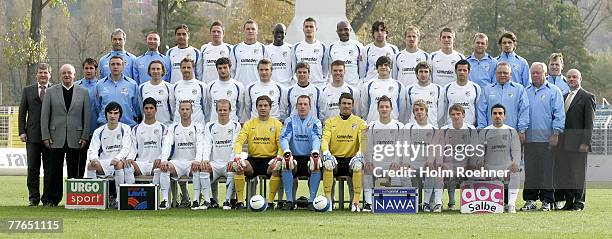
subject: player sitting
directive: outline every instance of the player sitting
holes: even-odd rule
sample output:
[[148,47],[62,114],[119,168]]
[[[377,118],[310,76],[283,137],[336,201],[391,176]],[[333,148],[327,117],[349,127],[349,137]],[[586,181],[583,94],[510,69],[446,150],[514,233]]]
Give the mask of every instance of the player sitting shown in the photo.
[[[118,122],[122,114],[122,107],[116,102],[109,102],[105,108],[106,124],[101,126],[94,131],[87,155],[88,160],[87,169],[87,177],[95,179],[97,175],[103,175],[107,177],[112,176],[114,177],[116,192],[119,193],[119,186],[124,183],[124,173],[123,168],[125,159],[129,154],[131,145],[130,128],[128,125]],[[118,208],[119,197],[116,198]]]

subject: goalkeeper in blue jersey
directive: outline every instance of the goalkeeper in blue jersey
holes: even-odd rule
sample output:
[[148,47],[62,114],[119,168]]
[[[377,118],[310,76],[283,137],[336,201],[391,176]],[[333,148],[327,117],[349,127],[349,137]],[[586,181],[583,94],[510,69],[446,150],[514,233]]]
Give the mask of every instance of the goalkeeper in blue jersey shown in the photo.
[[284,153],[285,162],[281,171],[281,176],[282,182],[287,198],[287,202],[282,210],[292,210],[294,207],[294,195],[297,189],[297,181],[294,181],[294,177],[309,176],[309,188],[310,192],[309,203],[309,210],[314,210],[312,203],[317,193],[321,176],[320,168],[322,163],[319,157],[319,150],[321,143],[322,125],[319,119],[315,116],[310,114],[311,104],[313,103],[308,95],[298,95],[295,111],[298,113],[292,115],[285,120],[280,137],[280,143]]

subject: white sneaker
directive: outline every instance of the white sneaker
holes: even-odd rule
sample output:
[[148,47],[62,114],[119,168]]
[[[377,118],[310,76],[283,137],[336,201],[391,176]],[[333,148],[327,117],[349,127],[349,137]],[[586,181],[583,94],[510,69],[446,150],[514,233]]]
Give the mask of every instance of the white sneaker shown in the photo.
[[353,203],[351,207],[351,212],[360,212],[361,210],[358,203]]
[[432,211],[435,213],[441,213],[442,211],[442,204],[436,204],[433,209]]
[[207,210],[211,206],[210,202],[204,201],[200,206],[198,209],[201,210]]
[[515,212],[516,214],[516,206],[514,205],[508,205],[508,213],[514,214]]

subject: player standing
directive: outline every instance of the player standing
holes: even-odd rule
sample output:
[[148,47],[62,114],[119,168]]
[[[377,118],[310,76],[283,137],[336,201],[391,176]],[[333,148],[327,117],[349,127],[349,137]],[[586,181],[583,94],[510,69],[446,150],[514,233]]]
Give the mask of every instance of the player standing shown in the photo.
[[224,57],[228,58],[231,54],[232,45],[224,42],[224,29],[222,23],[219,21],[214,21],[211,25],[209,32],[211,36],[212,41],[206,44],[202,45],[200,50],[201,54],[201,64],[199,76],[200,76],[200,80],[208,84],[218,79],[217,69],[216,64],[217,59]]
[[313,101],[309,104],[311,108],[309,112],[317,118],[320,118],[321,114],[320,108],[322,104],[324,104],[323,98],[321,94],[321,90],[316,86],[310,83],[309,79],[310,71],[309,65],[303,62],[299,62],[296,67],[296,73],[297,83],[290,88],[287,92],[287,117],[295,113],[294,109],[297,104],[297,99],[302,95],[310,96],[308,97]]
[[265,58],[270,58],[269,53],[265,46],[257,40],[258,26],[254,20],[248,19],[243,26],[244,32],[244,41],[238,44],[234,45],[230,57],[233,68],[233,75],[236,80],[242,83],[246,86],[253,82],[257,82],[258,76],[258,62]]
[[563,55],[560,53],[552,53],[549,59],[549,74],[546,79],[549,82],[553,84],[558,87],[561,91],[562,95],[569,93],[570,89],[566,79],[562,72],[564,64],[563,59]]
[[415,68],[415,72],[417,76],[418,82],[407,89],[407,113],[409,116],[409,122],[416,123],[416,119],[410,115],[413,111],[412,106],[417,100],[422,100],[427,104],[428,112],[428,122],[437,128],[439,120],[439,117],[445,113],[439,111],[444,109],[441,106],[443,100],[442,97],[442,87],[434,83],[430,83],[431,66],[426,62],[419,62]]
[[260,96],[268,96],[272,101],[270,107],[270,116],[280,120],[285,119],[286,109],[286,91],[277,83],[271,80],[272,70],[272,62],[267,59],[261,59],[258,63],[257,67],[259,76],[259,80],[250,84],[246,87],[245,104],[245,112],[243,120],[245,121],[250,118],[258,117],[257,100]]
[[304,20],[303,24],[304,40],[295,44],[292,53],[292,65],[296,67],[298,62],[304,62],[310,65],[310,80],[313,85],[320,87],[324,87],[327,82],[328,68],[328,59],[327,55],[328,48],[326,44],[321,42],[316,39],[316,33],[317,29],[316,24],[316,20],[310,17],[309,17]]
[[209,117],[209,121],[216,121],[218,116],[216,112],[216,102],[222,99],[228,100],[231,104],[230,111],[231,109],[230,116],[231,120],[238,121],[243,114],[245,101],[245,93],[243,84],[231,78],[231,69],[232,67],[230,59],[226,57],[222,57],[217,59],[215,64],[217,69],[218,79],[210,83],[206,89],[207,103],[207,107],[205,111]]
[[370,32],[375,41],[365,46],[364,50],[365,52],[365,77],[364,82],[367,82],[378,77],[378,67],[376,63],[380,57],[385,56],[391,58],[399,52],[398,48],[394,45],[387,42],[388,30],[386,23],[382,21],[377,21],[372,24],[371,32]]
[[274,41],[270,44],[267,47],[270,53],[270,59],[272,62],[272,70],[274,73],[271,79],[276,82],[280,84],[282,87],[287,88],[291,87],[295,82],[293,78],[293,71],[294,67],[291,56],[291,52],[293,47],[291,44],[284,42],[286,34],[286,29],[285,25],[279,23],[274,26],[273,32]]
[[170,102],[174,102],[174,85],[162,80],[163,77],[166,71],[163,62],[158,60],[152,60],[148,67],[148,73],[151,78],[151,80],[141,84],[139,87],[138,96],[140,102],[144,108],[143,101],[145,99],[151,97],[157,101],[156,110],[156,114],[155,118],[164,124],[168,125],[172,123],[174,113],[173,109],[174,105]]
[[515,34],[511,32],[504,32],[500,37],[498,43],[503,53],[495,59],[499,62],[508,62],[512,69],[511,71],[512,75],[511,80],[514,82],[521,84],[524,88],[530,86],[530,77],[529,66],[526,60],[522,57],[515,53],[517,45],[517,38]]
[[439,35],[441,49],[435,52],[431,53],[431,58],[429,62],[431,67],[432,82],[441,86],[443,86],[449,83],[454,81],[456,77],[454,70],[455,63],[460,60],[465,59],[465,56],[458,52],[454,50],[455,31],[448,27],[442,29]]
[[[328,58],[330,63],[338,60],[344,62],[345,74],[345,82],[354,87],[359,87],[363,82],[362,80],[365,74],[365,65],[363,45],[358,41],[350,39],[350,33],[352,30],[350,24],[346,21],[341,21],[337,24],[337,28],[336,32],[339,38],[339,40],[331,44],[329,48],[329,54]],[[337,103],[337,97],[333,101]],[[330,66],[330,72],[332,66]]]
[[204,111],[206,106],[206,84],[194,78],[193,73],[196,62],[189,58],[184,58],[180,63],[182,76],[182,80],[176,82],[173,87],[174,95],[174,102],[170,102],[176,107],[173,107],[174,111],[174,122],[179,122],[181,117],[180,114],[179,105],[184,102],[188,102],[192,104],[191,113],[190,115],[192,120],[199,123],[204,123],[205,119]]
[[200,50],[194,47],[189,45],[189,35],[190,37],[189,29],[184,23],[175,28],[175,34],[177,45],[169,49],[166,53],[166,61],[168,72],[167,78],[169,82],[173,84],[180,81],[185,78],[182,74],[182,66],[181,66],[183,59],[187,58],[192,60],[194,64],[191,78],[199,79],[201,55]]
[[406,48],[394,56],[393,78],[404,84],[405,87],[409,87],[412,85],[417,83],[417,79],[415,71],[415,68],[418,63],[422,61],[429,61],[430,55],[426,52],[419,48],[420,34],[419,28],[415,26],[408,26],[404,34],[404,40]]
[[398,107],[394,108],[392,112],[392,119],[399,120],[403,119],[404,110],[406,107],[406,91],[403,84],[391,78],[391,71],[392,63],[390,58],[386,56],[381,56],[376,62],[376,68],[378,72],[377,77],[369,81],[362,86],[361,91],[362,100],[361,105],[362,113],[367,122],[371,122],[378,119],[377,106],[376,102],[383,96],[386,96],[392,99]]
[[444,125],[449,124],[452,120],[450,115],[446,114],[451,107],[456,104],[461,105],[464,111],[465,122],[470,125],[477,125],[477,107],[481,91],[480,86],[473,82],[468,80],[471,69],[470,68],[470,63],[466,60],[460,60],[455,65],[456,81],[449,83],[443,87],[442,96],[442,100],[440,105],[441,111],[445,113],[439,117],[440,119],[439,125]]
[[[334,116],[338,115],[340,111],[338,99],[342,93],[347,93],[351,94],[356,102],[360,102],[360,95],[359,88],[350,85],[344,81],[345,69],[345,63],[340,60],[335,60],[331,65],[331,71],[332,81],[325,86],[322,91],[323,99],[323,103],[321,106],[321,115],[320,119],[324,121]],[[359,107],[359,103],[353,107],[353,114],[360,115]]]
[[469,80],[477,84],[482,88],[494,83],[495,81],[495,69],[498,63],[496,59],[492,57],[486,52],[488,44],[488,37],[483,33],[475,33],[473,41],[473,46],[474,50],[472,54],[465,59],[469,62],[471,68],[469,74]]

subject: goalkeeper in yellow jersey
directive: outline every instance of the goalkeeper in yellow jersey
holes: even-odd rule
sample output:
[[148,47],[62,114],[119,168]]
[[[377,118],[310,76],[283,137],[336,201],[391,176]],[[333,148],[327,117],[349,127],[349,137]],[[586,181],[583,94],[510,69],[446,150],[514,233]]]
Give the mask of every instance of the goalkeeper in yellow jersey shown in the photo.
[[366,122],[357,116],[352,114],[352,111],[355,101],[350,93],[344,93],[340,95],[339,102],[340,111],[339,115],[325,120],[322,136],[321,150],[323,153],[323,160],[324,169],[323,177],[324,191],[328,200],[332,200],[332,188],[334,176],[351,176],[352,180],[349,184],[353,191],[351,209],[352,212],[358,212],[361,210],[359,203],[362,194],[363,184],[363,167],[364,163],[362,155],[363,147],[366,144],[364,134],[367,127]]
[[[229,170],[235,172],[234,180],[238,203],[236,205],[236,209],[244,209],[244,201],[245,175],[250,178],[262,175],[271,175],[270,180],[270,191],[267,199],[269,204],[273,204],[274,196],[278,191],[280,184],[280,169],[287,163],[294,163],[292,162],[284,162],[282,157],[283,152],[280,145],[280,133],[283,125],[280,121],[270,116],[270,111],[272,104],[272,100],[266,95],[261,95],[256,100],[256,107],[259,117],[255,117],[244,123],[233,147],[234,159],[229,165]],[[248,158],[242,151],[245,141],[248,145]]]

